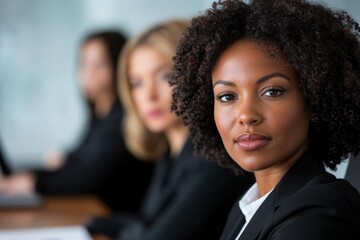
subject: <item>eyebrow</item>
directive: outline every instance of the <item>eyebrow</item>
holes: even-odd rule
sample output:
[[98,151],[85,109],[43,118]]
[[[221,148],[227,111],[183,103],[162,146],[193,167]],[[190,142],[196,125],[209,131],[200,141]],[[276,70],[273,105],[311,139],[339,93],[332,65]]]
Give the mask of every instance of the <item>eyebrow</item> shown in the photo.
[[213,86],[213,89],[216,85],[221,84],[229,86],[235,86],[235,84],[229,81],[223,80],[219,80],[215,82]]
[[[155,67],[154,74],[157,74],[163,70],[169,68],[171,71],[171,67],[170,67],[166,64],[165,63],[160,65],[156,68]],[[135,81],[133,80],[137,78],[132,78],[129,73],[129,82],[133,81]]]
[[[264,76],[256,80],[256,83],[259,84],[264,82],[274,77],[281,77],[289,81],[291,80],[286,76],[278,72],[276,72]],[[229,86],[234,86],[236,85],[232,82],[224,80],[219,80],[214,83],[213,87],[213,89],[216,85],[221,84]]]
[[154,72],[156,74],[160,72],[165,69],[169,68],[171,71],[172,68],[168,66],[168,65],[164,63],[164,64],[161,65],[156,68]]
[[274,72],[276,73],[272,73],[264,76],[256,80],[256,83],[259,84],[266,81],[266,80],[270,79],[274,77],[281,77],[289,81],[291,80],[286,76],[278,72]]

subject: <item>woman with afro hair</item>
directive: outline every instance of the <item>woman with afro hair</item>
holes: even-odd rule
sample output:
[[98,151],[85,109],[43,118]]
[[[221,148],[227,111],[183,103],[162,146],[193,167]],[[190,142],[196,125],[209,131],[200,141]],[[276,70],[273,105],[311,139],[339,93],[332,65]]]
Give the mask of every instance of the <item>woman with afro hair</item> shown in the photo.
[[319,239],[360,239],[360,195],[346,180],[340,180],[325,171],[324,166],[334,169],[343,160],[358,153],[360,148],[360,27],[346,12],[332,10],[322,5],[301,0],[254,0],[247,4],[239,0],[215,2],[210,10],[194,18],[182,39],[175,58],[175,72],[170,82],[174,87],[172,108],[189,126],[197,151],[240,174],[252,172],[257,182],[246,191],[233,206],[221,239],[278,239],[290,240]]

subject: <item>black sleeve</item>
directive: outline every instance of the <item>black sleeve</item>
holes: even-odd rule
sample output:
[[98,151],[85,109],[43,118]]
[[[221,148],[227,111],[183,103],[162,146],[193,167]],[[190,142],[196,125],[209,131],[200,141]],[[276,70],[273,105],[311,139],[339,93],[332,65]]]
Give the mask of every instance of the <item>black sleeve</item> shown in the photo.
[[87,136],[78,149],[68,155],[65,165],[56,171],[52,172],[40,171],[34,172],[37,192],[44,194],[59,195],[92,194],[96,195],[107,205],[114,211],[122,211],[134,213],[138,212],[152,174],[153,163],[140,161],[133,156],[126,148],[120,129],[120,125],[122,117],[120,107],[117,103],[113,108],[109,115],[103,119],[94,119],[92,123]]
[[121,146],[118,141],[113,142],[109,141],[104,142],[98,141],[98,144],[86,144],[82,146],[76,151],[68,155],[65,165],[58,170],[53,172],[41,171],[35,171],[36,181],[36,188],[38,192],[52,194],[68,194],[93,192],[104,183],[103,182],[107,175],[115,169],[118,169],[121,164],[125,162],[126,154],[121,157],[121,152],[125,153],[126,150]]
[[[219,239],[219,236],[212,236],[213,229],[209,228],[205,229],[202,228],[205,222],[209,220],[210,216],[221,216],[222,219],[215,219],[218,228],[222,229],[226,219],[227,214],[230,209],[233,202],[238,196],[244,188],[248,186],[249,182],[243,180],[224,169],[217,166],[205,166],[191,173],[179,183],[179,188],[176,194],[171,201],[154,222],[148,227],[138,224],[124,230],[120,236],[120,240],[150,240],[169,239],[173,240],[194,239]],[[224,205],[226,199],[231,199],[224,209]],[[209,234],[208,238],[205,234]]]
[[116,119],[109,124],[102,125],[93,132],[75,152],[69,154],[65,165],[55,172],[35,171],[36,187],[36,191],[43,194],[50,195],[64,195],[93,194],[97,196],[109,207],[115,212],[122,211],[134,213],[138,212],[142,202],[152,175],[153,163],[140,161],[133,156],[127,149],[121,135],[119,128],[119,124],[120,120]]

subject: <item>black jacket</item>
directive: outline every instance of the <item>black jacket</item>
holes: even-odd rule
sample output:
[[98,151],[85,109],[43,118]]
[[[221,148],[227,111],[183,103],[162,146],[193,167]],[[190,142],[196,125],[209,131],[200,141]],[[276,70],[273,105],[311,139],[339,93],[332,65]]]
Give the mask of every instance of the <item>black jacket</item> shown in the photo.
[[[310,154],[305,154],[298,162],[293,165],[266,199],[250,221],[239,239],[242,240],[251,240],[255,239],[260,240],[270,239],[277,240],[340,240],[360,239],[360,197],[358,192],[345,180],[339,180],[325,171],[322,163],[313,158]],[[229,216],[226,226],[222,235],[221,240],[234,240],[238,234],[245,221],[244,216],[239,208],[238,202],[236,202]]]
[[44,194],[71,195],[75,194],[94,193],[98,195],[108,205],[115,211],[121,211],[138,212],[152,174],[153,164],[146,163],[139,161],[133,156],[129,152],[125,146],[120,129],[120,125],[122,118],[122,109],[120,103],[116,102],[108,116],[102,119],[93,119],[87,136],[79,148],[67,155],[67,160],[64,166],[55,172],[38,171],[35,173],[37,181],[36,186],[37,191]]
[[358,156],[353,156],[350,158],[346,173],[345,178],[346,179],[360,192],[360,154],[356,155]]
[[230,170],[219,167],[216,163],[210,162],[203,158],[194,155],[192,141],[188,140],[178,158],[174,160],[167,155],[157,164],[151,184],[141,212],[141,220],[126,227],[121,231],[120,240],[180,240],[219,239],[220,235],[225,223],[228,212],[239,194],[253,182],[250,176],[239,177],[234,175]]

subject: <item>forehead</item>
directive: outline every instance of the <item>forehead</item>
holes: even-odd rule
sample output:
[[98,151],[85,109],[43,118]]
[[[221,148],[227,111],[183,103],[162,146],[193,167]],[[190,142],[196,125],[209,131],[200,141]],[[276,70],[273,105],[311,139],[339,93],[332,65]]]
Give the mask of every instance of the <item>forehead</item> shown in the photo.
[[130,61],[151,60],[163,60],[166,58],[160,52],[159,50],[152,46],[148,45],[141,45],[136,47],[131,51],[130,56]]
[[234,78],[252,78],[261,77],[265,74],[270,74],[274,72],[286,73],[294,75],[294,72],[285,59],[285,58],[279,55],[274,57],[270,56],[266,50],[258,44],[250,40],[245,39],[237,41],[233,44],[222,53],[212,71],[212,80],[215,81],[219,79],[227,80],[231,80]]
[[107,48],[103,40],[99,39],[92,39],[85,43],[82,48],[82,52],[81,52],[83,56],[100,56],[98,55],[106,56],[108,55],[107,50]]
[[131,74],[135,74],[141,72],[150,72],[162,65],[170,65],[171,61],[167,58],[159,51],[155,48],[151,46],[144,45],[140,45],[142,46],[137,47],[130,53],[129,58],[129,73]]

